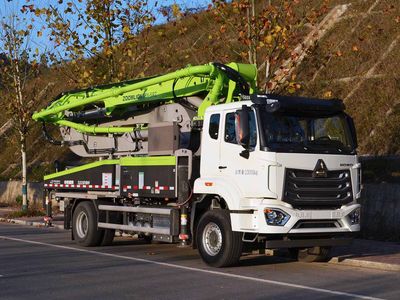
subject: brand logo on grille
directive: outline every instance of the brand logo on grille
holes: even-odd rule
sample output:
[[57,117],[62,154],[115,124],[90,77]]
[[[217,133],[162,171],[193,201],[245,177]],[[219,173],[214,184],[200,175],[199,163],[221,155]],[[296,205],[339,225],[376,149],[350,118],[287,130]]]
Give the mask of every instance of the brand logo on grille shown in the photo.
[[322,159],[319,159],[316,164],[315,168],[314,168],[312,176],[315,178],[315,177],[319,178],[323,177],[325,178],[327,177],[327,173],[328,169],[327,169],[326,165]]

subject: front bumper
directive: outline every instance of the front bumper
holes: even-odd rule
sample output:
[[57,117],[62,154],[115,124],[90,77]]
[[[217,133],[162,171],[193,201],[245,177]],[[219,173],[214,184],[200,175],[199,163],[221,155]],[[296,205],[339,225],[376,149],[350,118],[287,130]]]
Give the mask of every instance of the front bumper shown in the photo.
[[[240,211],[230,213],[231,218],[232,230],[235,231],[263,234],[299,235],[306,234],[320,234],[324,235],[337,234],[355,233],[360,231],[360,224],[352,224],[348,214],[361,206],[358,204],[349,204],[338,209],[316,210],[315,209],[305,210],[294,209],[285,202],[265,199],[260,201],[255,200],[249,202],[250,205],[242,206],[243,211],[247,211],[247,214]],[[281,210],[291,216],[286,223],[284,226],[269,225],[267,224],[264,210],[265,208]]]

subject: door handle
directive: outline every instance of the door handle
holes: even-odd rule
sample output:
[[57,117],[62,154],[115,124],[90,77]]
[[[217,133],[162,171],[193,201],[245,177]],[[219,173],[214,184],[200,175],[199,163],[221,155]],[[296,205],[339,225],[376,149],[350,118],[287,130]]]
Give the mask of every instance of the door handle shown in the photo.
[[222,169],[226,169],[228,167],[226,166],[220,166],[217,168]]

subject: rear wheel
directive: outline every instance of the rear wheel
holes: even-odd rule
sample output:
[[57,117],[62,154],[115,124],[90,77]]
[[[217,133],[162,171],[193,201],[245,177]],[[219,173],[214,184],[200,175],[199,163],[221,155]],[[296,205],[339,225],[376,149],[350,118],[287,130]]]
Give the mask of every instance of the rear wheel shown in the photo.
[[152,244],[153,236],[151,235],[145,235],[144,234],[143,239],[145,242],[150,244],[151,242]]
[[330,258],[330,251],[331,247],[313,247],[309,248],[290,248],[289,251],[291,257],[301,262],[325,262],[329,260]]
[[[100,245],[103,246],[107,246],[111,245],[114,239],[115,235],[115,229],[102,229],[103,233],[103,237],[102,237]],[[119,215],[117,213],[113,212],[109,212],[109,222],[114,223],[119,223],[118,220]],[[100,212],[99,221],[100,222],[106,222],[105,212],[104,211],[102,215]],[[98,204],[101,205],[109,205],[109,201],[99,200]]]
[[233,232],[231,228],[229,213],[225,210],[219,209],[208,211],[201,217],[197,228],[196,238],[197,240],[198,250],[204,262],[213,267],[224,267],[233,265],[238,262],[242,252],[242,234],[239,232]]
[[112,244],[115,234],[115,229],[106,229],[105,228],[103,238],[102,236],[101,246],[108,246]]
[[79,203],[74,211],[73,216],[73,221],[72,228],[75,240],[77,241],[77,243],[83,246],[96,246],[100,245],[104,236],[104,230],[97,230],[97,214],[93,203],[86,201]]

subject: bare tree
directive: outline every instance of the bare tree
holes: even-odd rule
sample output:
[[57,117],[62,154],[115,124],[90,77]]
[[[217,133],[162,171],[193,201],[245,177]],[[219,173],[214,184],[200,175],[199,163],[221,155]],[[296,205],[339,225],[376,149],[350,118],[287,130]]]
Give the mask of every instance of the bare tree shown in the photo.
[[[290,56],[292,60],[298,59],[293,55],[293,49],[304,35],[304,31],[309,31],[308,27],[312,25],[317,21],[319,17],[325,13],[325,1],[321,1],[321,3],[315,7],[308,7],[305,0],[288,1],[290,0],[274,1],[236,0],[229,1],[225,0],[212,0],[213,5],[209,9],[215,17],[216,23],[220,25],[220,30],[216,33],[214,37],[219,40],[226,40],[226,44],[230,44],[233,52],[240,56],[249,63],[256,65],[259,73],[259,83],[263,83],[264,90],[275,91],[283,87],[288,87],[290,92],[293,82],[286,82],[285,86],[270,84],[275,72],[281,68],[281,64],[284,59]],[[240,43],[231,43],[230,39],[237,39]],[[305,24],[311,25],[306,28]]]
[[[132,66],[145,66],[147,62],[147,32],[155,20],[149,4],[147,0],[88,0],[84,2],[80,0],[71,0],[67,1],[57,0],[51,0],[49,5],[42,7],[36,5],[32,10],[35,16],[43,20],[45,30],[49,35],[49,40],[55,45],[53,62],[62,63],[69,59],[71,70],[72,78],[78,79],[82,85],[86,85],[101,82],[109,82],[125,79]],[[28,0],[29,4],[35,2]],[[91,60],[92,64],[88,64]]]
[[37,52],[32,52],[29,46],[30,42],[30,26],[25,23],[27,19],[22,19],[18,16],[12,15],[3,18],[0,22],[0,53],[2,53],[2,59],[0,62],[0,70],[2,75],[0,78],[3,91],[2,99],[7,101],[7,112],[13,121],[13,125],[19,136],[22,170],[22,209],[26,210],[28,206],[27,193],[27,168],[26,145],[26,139],[30,125],[32,106],[32,94],[27,94],[27,82],[35,76],[37,63],[36,62]]

